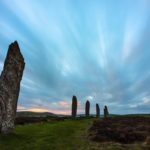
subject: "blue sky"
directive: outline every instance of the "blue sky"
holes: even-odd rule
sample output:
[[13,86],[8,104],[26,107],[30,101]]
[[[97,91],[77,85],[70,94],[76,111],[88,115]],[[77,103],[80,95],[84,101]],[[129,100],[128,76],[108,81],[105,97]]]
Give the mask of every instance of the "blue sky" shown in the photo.
[[70,114],[72,95],[76,95],[79,102],[78,113],[84,113],[84,108],[87,98],[91,103],[91,112],[95,114],[95,104],[98,102],[102,111],[104,105],[108,105],[110,112],[119,114],[130,113],[150,113],[150,51],[150,0],[71,0],[0,0],[0,71],[2,71],[4,60],[7,52],[8,46],[13,41],[17,40],[21,50],[25,58],[26,65],[23,78],[21,84],[21,89],[18,104],[18,110],[47,111],[64,114]]

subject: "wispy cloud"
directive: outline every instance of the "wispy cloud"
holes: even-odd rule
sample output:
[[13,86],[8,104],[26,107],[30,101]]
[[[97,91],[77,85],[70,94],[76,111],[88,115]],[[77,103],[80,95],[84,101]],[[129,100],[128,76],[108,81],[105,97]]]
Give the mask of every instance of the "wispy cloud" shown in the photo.
[[[21,84],[21,89],[19,99],[19,105],[18,110],[50,111],[58,113],[62,113],[71,114],[71,103],[72,95],[77,95],[79,102],[78,113],[84,113],[85,102],[88,98],[91,102],[91,112],[95,113],[95,104],[99,103],[102,109],[104,105],[109,105],[109,108],[112,113],[132,113],[136,112],[138,106],[139,112],[149,112],[143,101],[148,101],[150,79],[149,74],[149,70],[150,44],[148,39],[150,38],[150,12],[148,0],[124,1],[117,0],[117,2],[91,1],[84,0],[82,1],[66,1],[61,2],[57,0],[55,1],[38,1],[22,0],[24,1],[14,0],[2,0],[0,3],[1,14],[0,12],[0,42],[0,70],[2,70],[4,60],[8,46],[13,40],[18,40],[22,52],[25,58],[26,66]],[[141,104],[133,108],[136,103]]]

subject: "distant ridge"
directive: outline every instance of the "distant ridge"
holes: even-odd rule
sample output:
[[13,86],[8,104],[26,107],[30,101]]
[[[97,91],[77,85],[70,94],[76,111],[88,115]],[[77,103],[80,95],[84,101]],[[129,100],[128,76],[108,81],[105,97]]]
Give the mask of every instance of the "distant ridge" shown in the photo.
[[28,117],[47,117],[51,116],[55,117],[59,116],[53,113],[47,112],[39,112],[25,111],[19,111],[21,112],[17,112],[16,116],[17,114],[17,117],[23,117],[21,116]]

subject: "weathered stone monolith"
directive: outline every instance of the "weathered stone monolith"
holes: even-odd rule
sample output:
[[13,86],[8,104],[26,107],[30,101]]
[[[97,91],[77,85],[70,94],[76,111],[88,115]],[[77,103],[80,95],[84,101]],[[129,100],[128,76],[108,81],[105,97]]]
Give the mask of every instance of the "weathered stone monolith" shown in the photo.
[[96,117],[98,117],[99,119],[100,115],[100,109],[98,104],[96,104]]
[[18,43],[15,41],[14,43],[10,44],[8,50],[6,58],[4,64],[3,70],[0,77],[0,133],[5,134],[11,133],[13,131],[15,118],[17,106],[17,104],[20,88],[20,83],[22,78],[23,72],[25,65],[24,59],[20,51],[20,49]]
[[104,118],[107,118],[109,115],[108,109],[106,105],[104,108]]
[[77,113],[77,100],[76,96],[73,96],[72,99],[72,117],[75,118]]
[[88,117],[89,117],[90,109],[90,103],[87,99],[85,106],[85,116]]

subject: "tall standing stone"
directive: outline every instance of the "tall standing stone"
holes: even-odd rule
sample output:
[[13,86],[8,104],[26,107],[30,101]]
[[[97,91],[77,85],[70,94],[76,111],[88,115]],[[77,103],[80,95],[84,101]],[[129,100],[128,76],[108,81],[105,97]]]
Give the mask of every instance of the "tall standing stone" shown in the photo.
[[100,109],[98,104],[96,104],[96,117],[100,117]]
[[90,109],[90,103],[87,99],[85,106],[85,113],[86,117],[89,117]]
[[75,118],[77,113],[77,100],[76,96],[73,96],[72,99],[72,117]]
[[6,58],[4,64],[3,70],[0,77],[0,132],[4,134],[6,134],[11,133],[14,127],[15,115],[16,115],[17,103],[19,95],[20,87],[20,83],[22,78],[23,72],[25,65],[24,59],[20,51],[20,49],[18,43],[15,41],[14,43],[10,44],[8,50]]
[[104,118],[107,118],[109,115],[108,109],[106,105],[104,108]]

